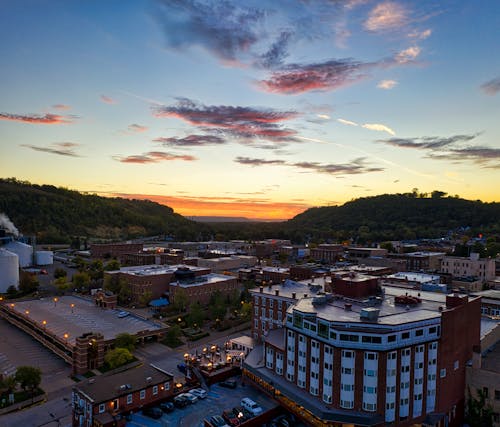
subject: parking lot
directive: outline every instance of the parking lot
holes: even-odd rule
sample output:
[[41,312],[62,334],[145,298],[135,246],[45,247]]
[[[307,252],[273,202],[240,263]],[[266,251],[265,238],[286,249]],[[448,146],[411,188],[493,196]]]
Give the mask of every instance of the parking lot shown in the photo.
[[237,381],[238,386],[234,389],[223,388],[218,383],[211,386],[205,399],[199,400],[195,403],[181,409],[177,408],[170,414],[163,414],[162,418],[157,420],[147,417],[139,413],[133,415],[131,421],[127,422],[127,427],[156,427],[163,426],[175,427],[179,426],[188,427],[202,427],[204,418],[209,418],[214,415],[221,415],[224,410],[231,409],[237,406],[240,406],[240,402],[243,397],[248,397],[252,399],[266,411],[278,405],[256,389],[248,385],[242,386],[241,377],[234,377]]

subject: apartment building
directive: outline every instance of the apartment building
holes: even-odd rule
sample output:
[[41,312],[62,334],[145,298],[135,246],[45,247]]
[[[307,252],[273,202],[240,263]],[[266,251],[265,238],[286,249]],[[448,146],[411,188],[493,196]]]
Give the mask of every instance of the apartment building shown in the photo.
[[310,249],[310,257],[316,261],[329,264],[333,264],[343,258],[344,250],[343,245],[337,244],[320,244],[316,247]]
[[383,297],[368,301],[322,294],[302,298],[288,308],[283,328],[269,331],[263,344],[257,346],[246,358],[243,374],[275,398],[287,409],[309,424],[315,426],[376,426],[389,425],[408,426],[416,424],[427,426],[460,426],[463,420],[464,407],[465,365],[472,356],[472,349],[480,341],[480,299],[457,294],[449,295],[404,290],[385,286]]
[[495,280],[495,259],[489,258],[480,258],[479,253],[471,253],[469,257],[444,256],[441,262],[441,272],[450,274],[455,277],[477,277],[482,283]]
[[151,366],[141,366],[131,370],[113,375],[95,377],[74,385],[72,393],[72,427],[79,427],[120,427],[126,425],[125,415],[162,401],[173,395],[174,387],[172,375]]

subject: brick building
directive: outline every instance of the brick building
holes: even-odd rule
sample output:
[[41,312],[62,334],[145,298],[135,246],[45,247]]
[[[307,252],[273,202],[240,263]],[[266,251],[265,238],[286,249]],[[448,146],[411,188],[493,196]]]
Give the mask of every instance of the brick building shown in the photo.
[[396,254],[389,254],[388,257],[392,259],[399,259],[404,260],[406,264],[404,270],[407,271],[431,271],[435,272],[440,270],[442,259],[447,255],[443,252],[438,252],[418,251],[420,252],[415,252]]
[[173,376],[166,372],[150,366],[141,366],[118,374],[91,378],[74,386],[72,393],[72,427],[120,427],[126,425],[125,415],[160,402],[172,396],[174,391]]
[[344,249],[343,245],[337,244],[321,244],[314,248],[310,248],[310,257],[318,262],[329,264],[333,264],[343,258],[344,253]]
[[346,256],[349,261],[360,262],[366,258],[371,257],[385,257],[388,251],[386,249],[378,248],[369,248],[355,247],[351,246],[346,249]]
[[183,279],[171,282],[168,288],[168,295],[170,303],[175,303],[176,294],[181,290],[187,297],[190,304],[196,303],[197,302],[203,306],[209,305],[211,296],[218,292],[223,296],[234,296],[235,293],[240,291],[240,287],[237,278],[231,276],[212,273],[188,279]]
[[121,261],[122,256],[126,254],[133,253],[139,253],[143,251],[143,243],[111,243],[107,244],[91,244],[90,247],[91,258],[115,258]]
[[325,291],[345,296],[351,298],[365,298],[371,295],[375,295],[379,284],[379,279],[378,277],[350,272],[338,273],[338,272],[332,275],[330,285],[326,287]]
[[246,357],[243,374],[270,394],[282,405],[312,426],[339,426],[344,425],[377,426],[389,425],[408,426],[418,424],[429,426],[460,426],[463,420],[466,363],[472,358],[472,348],[480,343],[480,299],[459,295],[443,295],[431,293],[407,291],[408,296],[413,297],[413,304],[398,304],[396,298],[401,295],[402,289],[386,287],[383,299],[377,299],[375,305],[367,306],[365,302],[325,295],[304,298],[289,307],[283,328],[270,331],[263,344],[259,345]]

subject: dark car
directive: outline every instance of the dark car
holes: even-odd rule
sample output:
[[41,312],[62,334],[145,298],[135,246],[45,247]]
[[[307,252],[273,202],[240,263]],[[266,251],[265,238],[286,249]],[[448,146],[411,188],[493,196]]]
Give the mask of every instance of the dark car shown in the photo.
[[251,418],[252,418],[252,414],[242,407],[240,406],[238,406],[233,408],[233,412],[236,418],[242,423],[247,420]]
[[159,406],[162,411],[166,413],[170,413],[170,412],[174,411],[175,407],[173,403],[171,402],[164,402],[159,404]]
[[210,417],[210,423],[215,427],[227,427],[227,425],[224,419],[221,417],[217,415]]
[[187,370],[187,368],[186,364],[182,363],[181,363],[177,365],[177,369],[182,373],[185,374]]
[[179,408],[183,408],[189,405],[189,400],[184,396],[178,395],[180,396],[176,396],[173,400],[175,407]]
[[233,380],[229,379],[231,380],[226,380],[220,383],[220,386],[228,388],[234,389],[237,387],[237,383],[236,380]]
[[239,426],[240,424],[240,422],[238,418],[237,418],[232,410],[224,410],[222,414],[223,419],[226,421],[229,426]]
[[162,417],[163,413],[163,412],[160,408],[156,407],[150,407],[148,408],[144,408],[143,411],[143,415],[147,416],[154,419],[158,419]]

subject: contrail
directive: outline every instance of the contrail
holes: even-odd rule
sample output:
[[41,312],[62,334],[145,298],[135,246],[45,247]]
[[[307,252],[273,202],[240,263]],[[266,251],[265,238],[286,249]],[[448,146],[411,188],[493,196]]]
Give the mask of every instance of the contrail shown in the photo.
[[138,95],[132,93],[124,90],[122,90],[118,91],[124,94],[135,98],[143,101],[150,104],[160,105],[161,106],[165,105],[164,103],[156,100]]

